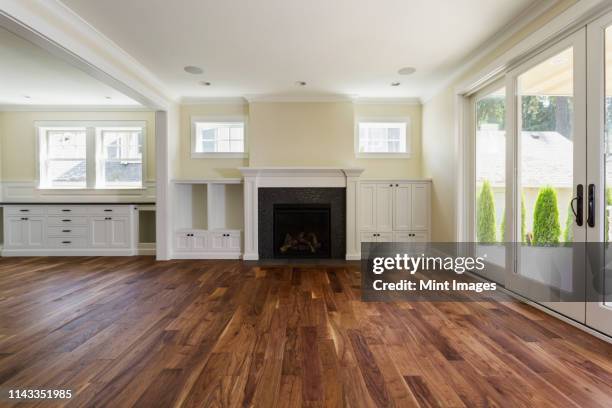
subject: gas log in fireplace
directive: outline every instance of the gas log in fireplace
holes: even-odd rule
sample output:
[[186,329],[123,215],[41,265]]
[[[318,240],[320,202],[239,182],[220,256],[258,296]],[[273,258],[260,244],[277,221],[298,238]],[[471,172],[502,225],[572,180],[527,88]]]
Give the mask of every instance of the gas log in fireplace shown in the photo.
[[273,246],[275,258],[329,258],[331,254],[331,231],[330,227],[331,215],[329,204],[274,204],[273,231]]

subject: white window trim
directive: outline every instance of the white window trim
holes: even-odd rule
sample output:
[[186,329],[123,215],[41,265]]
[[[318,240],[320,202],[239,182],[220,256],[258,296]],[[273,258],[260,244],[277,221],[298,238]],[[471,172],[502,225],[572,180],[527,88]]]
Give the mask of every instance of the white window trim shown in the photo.
[[[127,190],[137,191],[146,189],[147,149],[147,125],[146,121],[135,120],[117,121],[98,120],[96,121],[34,121],[35,138],[36,186],[36,190],[69,191],[91,191],[100,190],[104,191]],[[40,150],[42,133],[41,130],[56,127],[82,127],[86,128],[87,134],[87,159],[86,163],[87,169],[87,178],[86,187],[79,187],[55,186],[42,185],[41,172],[42,153]],[[142,158],[142,165],[141,186],[97,186],[97,169],[98,165],[97,148],[98,142],[95,129],[99,127],[138,127],[142,128],[143,136],[142,149],[143,153]]]
[[[354,125],[354,150],[356,158],[373,159],[388,159],[411,158],[412,154],[411,120],[410,117],[393,117],[378,116],[374,117],[356,117]],[[382,123],[404,123],[406,126],[406,132],[405,136],[406,140],[406,152],[396,153],[375,153],[359,152],[359,122]]]
[[[191,130],[191,158],[198,159],[212,158],[213,159],[229,159],[233,158],[238,159],[249,157],[248,150],[248,127],[246,116],[190,116]],[[233,153],[229,152],[209,153],[196,152],[197,135],[196,134],[196,122],[215,122],[242,123],[244,127],[244,152],[239,152]]]

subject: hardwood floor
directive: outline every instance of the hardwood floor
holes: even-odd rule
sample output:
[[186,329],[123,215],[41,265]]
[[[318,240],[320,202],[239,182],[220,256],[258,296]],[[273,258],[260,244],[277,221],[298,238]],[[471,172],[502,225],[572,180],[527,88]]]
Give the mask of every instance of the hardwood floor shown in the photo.
[[530,307],[511,300],[501,303],[475,302],[364,303],[360,302],[358,265],[261,266],[233,261],[184,261],[156,262],[150,257],[121,258],[0,258],[0,388],[4,394],[8,388],[69,388],[74,394],[70,401],[38,402],[41,407],[64,405],[70,407],[206,407],[210,406],[307,407],[327,406],[334,407],[438,407],[522,406],[539,407],[612,407],[612,346]]

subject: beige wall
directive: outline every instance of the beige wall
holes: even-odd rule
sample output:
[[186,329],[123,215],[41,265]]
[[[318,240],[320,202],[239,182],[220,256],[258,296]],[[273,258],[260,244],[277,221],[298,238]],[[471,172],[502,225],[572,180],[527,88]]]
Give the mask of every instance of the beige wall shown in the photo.
[[[181,110],[181,125],[180,160],[176,165],[179,178],[226,177],[236,177],[240,175],[235,169],[241,166],[348,166],[365,168],[364,177],[372,178],[395,177],[421,177],[421,105],[401,104],[355,104],[349,102],[255,102],[248,105],[213,104],[199,105],[182,105]],[[247,117],[247,135],[249,150],[249,159],[191,159],[191,116],[231,116],[242,115]],[[412,157],[408,159],[356,159],[354,152],[354,121],[356,116],[409,117],[411,122]]]
[[492,52],[481,59],[464,75],[424,104],[423,109],[423,147],[422,168],[423,176],[433,178],[432,206],[432,241],[449,242],[456,240],[456,221],[457,193],[455,188],[457,168],[455,158],[455,101],[456,96],[453,89],[462,82],[476,75],[489,64],[523,39],[547,23],[576,2],[576,0],[564,0],[537,19]]
[[0,122],[0,137],[2,146],[1,153],[0,173],[3,181],[33,182],[37,180],[36,169],[36,134],[34,126],[34,121],[73,120],[83,121],[92,120],[131,120],[146,121],[147,125],[146,152],[146,181],[155,180],[155,112],[4,112],[0,114],[2,118]]

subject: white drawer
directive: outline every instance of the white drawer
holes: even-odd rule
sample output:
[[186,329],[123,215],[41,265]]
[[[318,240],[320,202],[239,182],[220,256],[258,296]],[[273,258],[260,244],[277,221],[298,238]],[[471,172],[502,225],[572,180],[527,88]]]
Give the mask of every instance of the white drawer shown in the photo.
[[84,206],[72,206],[49,206],[47,212],[48,216],[63,216],[84,215],[88,215],[88,207]]
[[11,216],[39,215],[44,215],[46,206],[39,205],[34,206],[5,206],[4,209],[5,214]]
[[376,242],[377,238],[376,233],[374,232],[361,232],[360,237],[361,242]]
[[47,228],[47,237],[88,237],[89,228],[86,226],[51,226]]
[[129,215],[131,206],[129,205],[94,205],[89,207],[89,214],[93,215],[110,216]]
[[84,226],[88,225],[88,217],[70,216],[50,216],[47,218],[49,226],[67,226],[80,225]]
[[81,237],[48,237],[47,240],[48,246],[52,248],[84,248],[88,247],[88,242],[87,238]]
[[405,242],[410,242],[413,240],[410,232],[394,232],[394,234],[393,241],[396,242],[400,243]]

